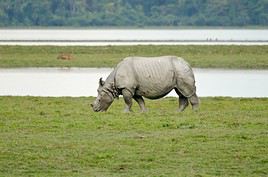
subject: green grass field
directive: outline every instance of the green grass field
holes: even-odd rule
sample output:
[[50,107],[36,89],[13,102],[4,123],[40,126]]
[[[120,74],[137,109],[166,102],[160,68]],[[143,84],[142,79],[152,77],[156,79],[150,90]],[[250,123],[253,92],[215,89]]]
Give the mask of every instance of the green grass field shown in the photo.
[[[0,46],[0,68],[21,67],[114,67],[119,61],[128,56],[150,56],[173,55],[179,56],[185,58],[193,67],[204,68],[230,68],[257,69],[268,69],[268,45],[258,46],[190,46],[184,46],[180,45],[168,46],[141,45],[139,46],[101,46],[97,47],[75,46],[67,46],[63,47],[57,46]],[[74,59],[68,61],[56,59],[60,53],[68,53],[72,55]]]
[[0,97],[0,176],[110,176],[222,176],[259,176],[268,176],[268,98],[252,99],[228,98],[201,98],[201,107],[199,112],[192,112],[189,107],[184,113],[177,113],[177,98],[167,98],[153,101],[145,100],[150,112],[140,113],[136,103],[133,107],[134,113],[127,114],[122,112],[124,104],[122,98],[114,102],[107,113],[93,113],[89,105],[93,101],[93,97],[69,98],[13,97]]
[[[268,98],[251,99],[214,97],[208,98],[201,98],[201,107],[199,112],[192,112],[189,107],[183,114],[176,112],[178,105],[176,98],[166,98],[154,101],[146,100],[149,113],[140,113],[137,104],[134,105],[134,112],[129,114],[123,113],[124,104],[122,98],[114,102],[107,113],[94,113],[88,105],[93,101],[93,97],[69,98],[16,97],[0,96],[0,176],[117,176],[169,176],[201,176],[254,176],[259,177],[268,175]],[[184,57],[193,67],[204,68],[261,69],[268,69],[268,46],[155,46],[151,45],[141,46],[112,46],[94,47],[70,46],[66,47],[54,46],[0,46],[0,68],[33,67],[114,67],[119,61],[128,56],[150,56],[173,55]],[[68,61],[56,59],[60,53],[70,53],[74,59]]]

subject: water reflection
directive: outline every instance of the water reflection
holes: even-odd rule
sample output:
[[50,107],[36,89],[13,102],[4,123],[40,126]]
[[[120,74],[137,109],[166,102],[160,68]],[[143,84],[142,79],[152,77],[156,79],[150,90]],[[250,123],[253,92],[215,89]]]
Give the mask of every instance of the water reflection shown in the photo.
[[0,29],[0,45],[95,45],[99,46],[106,45],[137,45],[141,44],[174,45],[182,44],[187,45],[203,44],[208,45],[222,44],[227,45],[233,44],[240,45],[266,45],[268,42],[268,29]]
[[[25,68],[21,69],[0,69],[0,95],[16,95],[23,96],[27,95],[34,96],[71,96],[75,97],[80,96],[96,96],[97,94],[96,90],[98,85],[98,79],[101,77],[106,78],[112,70],[111,68],[100,68],[102,69],[94,68]],[[229,70],[207,69],[194,69],[197,87],[197,92],[199,96],[221,96],[244,97],[268,97],[268,70]],[[168,96],[177,96],[175,92],[171,92]]]

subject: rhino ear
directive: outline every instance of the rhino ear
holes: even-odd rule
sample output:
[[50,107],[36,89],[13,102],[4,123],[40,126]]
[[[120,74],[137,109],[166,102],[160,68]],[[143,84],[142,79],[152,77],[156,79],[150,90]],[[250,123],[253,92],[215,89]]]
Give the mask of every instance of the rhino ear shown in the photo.
[[102,86],[106,83],[102,80],[102,79],[101,77],[99,80],[99,85]]

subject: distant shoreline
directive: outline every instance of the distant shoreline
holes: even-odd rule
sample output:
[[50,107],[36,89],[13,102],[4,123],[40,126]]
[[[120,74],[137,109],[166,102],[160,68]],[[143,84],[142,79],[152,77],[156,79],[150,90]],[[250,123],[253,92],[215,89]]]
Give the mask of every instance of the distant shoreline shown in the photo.
[[257,45],[262,46],[267,46],[268,44],[268,40],[217,40],[209,39],[207,40],[0,40],[0,46],[15,46],[13,45],[20,46],[125,46],[146,45],[167,45],[165,46],[172,45],[234,45],[253,46]]
[[222,43],[227,42],[237,42],[241,43],[245,42],[250,43],[267,43],[268,41],[268,40],[222,40],[212,39],[208,39],[206,40],[0,40],[0,42],[41,42],[39,43],[46,42],[60,42],[58,43],[67,42],[75,42],[73,43],[80,42],[78,43],[83,42],[88,43],[93,42],[91,43],[96,43],[101,42],[99,43],[110,42],[115,42],[125,43],[123,42],[129,43],[133,42],[134,43],[138,42],[145,43],[156,43],[167,42],[174,43],[179,42],[177,43],[183,42],[181,43],[202,42],[208,43],[213,42],[218,42]]
[[53,30],[57,29],[64,30],[64,29],[69,30],[94,30],[98,29],[105,30],[103,29],[112,30],[116,29],[123,30],[129,30],[133,29],[138,30],[165,30],[192,30],[190,29],[197,30],[201,30],[205,29],[210,30],[237,30],[235,29],[241,30],[245,29],[246,30],[253,30],[251,29],[258,30],[267,30],[268,26],[140,26],[97,26],[83,27],[63,26],[5,26],[7,27],[0,26],[0,30],[8,30],[6,29],[15,30],[23,30],[27,29],[32,30],[30,29],[39,30]]

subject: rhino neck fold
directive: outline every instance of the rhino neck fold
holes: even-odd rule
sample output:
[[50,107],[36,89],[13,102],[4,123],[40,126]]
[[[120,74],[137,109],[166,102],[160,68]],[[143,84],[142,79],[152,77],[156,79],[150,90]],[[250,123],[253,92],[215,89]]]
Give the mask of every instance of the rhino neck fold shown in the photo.
[[105,87],[104,86],[103,91],[109,95],[114,99],[114,98],[118,98],[119,96],[119,92],[113,85],[114,85],[113,82],[111,86],[107,87]]
[[115,79],[116,69],[114,69],[107,78],[105,82],[105,84],[103,88],[103,91],[107,93],[114,98],[118,98],[120,94],[119,90],[116,87],[116,81]]

